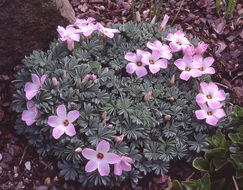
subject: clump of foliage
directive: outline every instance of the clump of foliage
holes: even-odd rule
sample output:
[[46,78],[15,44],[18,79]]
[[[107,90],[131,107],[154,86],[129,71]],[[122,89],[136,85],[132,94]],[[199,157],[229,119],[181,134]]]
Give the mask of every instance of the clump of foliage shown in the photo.
[[[48,51],[34,51],[33,54],[23,60],[24,68],[16,74],[15,84],[17,92],[14,96],[13,107],[18,114],[18,119],[15,126],[18,133],[24,135],[32,146],[36,147],[38,153],[43,156],[49,155],[54,156],[59,160],[60,175],[67,180],[76,180],[85,185],[90,186],[103,185],[111,187],[118,186],[127,179],[134,187],[142,177],[150,173],[161,175],[167,172],[171,161],[184,158],[190,161],[196,157],[206,143],[206,138],[215,133],[217,125],[222,128],[227,119],[218,120],[226,114],[221,108],[226,104],[220,100],[210,96],[210,100],[201,99],[202,103],[209,111],[199,107],[196,102],[196,96],[200,90],[199,82],[207,82],[211,80],[209,75],[213,70],[209,68],[213,60],[208,64],[209,74],[202,66],[190,69],[188,65],[184,69],[179,66],[189,57],[191,61],[195,52],[193,46],[186,50],[189,55],[185,56],[174,64],[175,59],[183,57],[181,43],[172,42],[174,37],[183,33],[170,34],[170,45],[175,43],[173,57],[166,63],[166,67],[157,70],[154,74],[148,73],[139,78],[128,70],[126,56],[128,52],[134,52],[138,49],[145,51],[150,51],[146,44],[158,40],[164,44],[169,33],[175,33],[174,29],[168,27],[161,31],[159,24],[151,25],[146,23],[138,24],[131,23],[111,25],[116,29],[109,30],[100,25],[88,24],[88,31],[82,27],[87,24],[80,20],[80,30],[69,27],[65,29],[59,26],[58,30],[62,39],[52,42]],[[217,108],[209,108],[211,100],[217,102]],[[222,113],[219,117],[213,115],[219,107]],[[197,40],[189,40],[186,45],[197,44]],[[198,63],[203,64],[203,60],[197,54]],[[196,119],[195,110],[198,110],[197,116],[200,120]],[[197,79],[195,73],[189,73],[194,69],[197,74]],[[83,34],[76,35],[82,29]],[[213,123],[208,121],[213,118]],[[200,96],[206,97],[205,93]],[[133,57],[133,53],[128,54]],[[184,70],[183,75],[180,70]],[[120,34],[111,34],[120,32]]]
[[[193,167],[197,169],[206,173],[201,179],[186,181],[181,182],[187,190],[222,190],[243,189],[243,123],[243,108],[236,106],[234,115],[231,116],[234,121],[232,121],[231,125],[235,125],[235,129],[240,130],[237,132],[229,133],[227,138],[219,129],[216,133],[212,138],[208,139],[209,144],[203,148],[204,153],[205,151],[204,157],[199,157],[193,160]],[[183,189],[181,185],[178,181],[173,181],[173,188],[176,190],[181,190]]]

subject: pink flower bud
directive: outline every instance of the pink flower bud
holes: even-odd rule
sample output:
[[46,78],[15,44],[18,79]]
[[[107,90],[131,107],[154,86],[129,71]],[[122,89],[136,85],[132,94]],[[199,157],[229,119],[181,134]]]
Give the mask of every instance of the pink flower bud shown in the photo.
[[165,27],[169,19],[169,16],[165,14],[165,15],[159,29],[161,30],[159,31],[163,31],[163,30]]
[[163,118],[167,121],[169,121],[171,119],[171,115],[167,115]]
[[170,84],[173,85],[175,84],[175,75],[172,75],[172,77],[170,81]]
[[93,74],[91,76],[93,81],[94,80],[97,78],[97,75]]
[[185,55],[192,56],[195,52],[196,51],[194,47],[195,46],[188,46],[183,50],[184,54]]
[[106,127],[111,128],[114,126],[111,124],[110,124]]
[[144,101],[149,101],[150,97],[151,99],[152,93],[150,90],[148,93],[147,91],[147,93],[144,97]]
[[77,153],[82,152],[83,149],[80,147],[79,147],[75,149],[75,152],[79,152]]
[[66,78],[67,75],[66,71],[64,71],[63,76],[63,78]]
[[153,19],[152,19],[150,24],[153,25],[154,25],[156,20],[156,16],[154,16]]
[[208,47],[208,45],[203,42],[202,43],[198,43],[198,45],[196,49],[196,54],[201,55],[205,52]]
[[136,20],[139,24],[141,21],[141,17],[139,11],[137,11],[136,14]]
[[90,76],[91,75],[87,74],[82,81],[83,84],[86,84],[88,81]]
[[58,78],[54,77],[52,79],[53,86],[54,84],[56,86],[58,83],[57,79]]
[[116,142],[120,142],[123,141],[124,135],[124,134],[121,135],[116,137],[115,140]]
[[76,106],[77,104],[73,102],[70,102],[71,107],[72,106]]

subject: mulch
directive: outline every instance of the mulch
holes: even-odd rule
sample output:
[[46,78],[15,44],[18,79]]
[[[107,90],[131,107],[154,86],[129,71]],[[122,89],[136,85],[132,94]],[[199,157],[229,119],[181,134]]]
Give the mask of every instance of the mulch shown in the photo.
[[[196,37],[210,45],[205,55],[214,57],[215,61],[214,66],[216,73],[212,78],[221,88],[230,93],[231,103],[243,106],[243,45],[243,20],[238,16],[243,14],[243,5],[239,3],[233,13],[233,16],[228,20],[224,20],[224,5],[220,12],[216,12],[215,0],[199,0],[195,1],[184,1],[179,14],[174,23],[174,27],[178,29],[182,29],[191,37]],[[32,147],[29,147],[23,136],[18,136],[14,131],[13,126],[16,119],[16,114],[11,110],[12,95],[15,89],[11,83],[15,71],[10,71],[0,72],[0,189],[6,190],[31,189],[42,190],[53,189],[66,189],[70,190],[75,189],[80,190],[85,189],[75,182],[65,182],[64,179],[58,176],[57,164],[53,158],[43,158],[38,155]],[[111,23],[123,23],[132,20],[131,7],[131,0],[69,0],[73,7],[78,18],[94,17],[99,22],[104,24]],[[142,180],[136,189],[152,189],[156,190],[163,189],[171,185],[171,180],[176,179],[183,180],[197,177],[201,174],[196,172],[190,165],[180,161],[172,165],[167,176],[148,176]],[[181,1],[177,0],[170,0],[170,2],[165,10],[163,8],[164,13],[170,16],[169,25],[177,13]],[[150,1],[144,0],[141,13],[142,21],[151,22],[149,9],[150,5]],[[125,185],[123,189],[132,189]]]

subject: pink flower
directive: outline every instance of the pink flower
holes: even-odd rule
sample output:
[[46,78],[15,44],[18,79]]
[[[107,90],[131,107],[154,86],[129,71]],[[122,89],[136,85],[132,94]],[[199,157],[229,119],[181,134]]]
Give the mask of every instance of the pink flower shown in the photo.
[[111,128],[114,126],[111,124],[110,124],[106,127]]
[[165,27],[170,17],[169,16],[165,14],[162,22],[159,29],[160,29],[162,32]]
[[54,127],[52,134],[52,136],[56,139],[60,138],[64,133],[68,135],[69,136],[74,136],[76,133],[74,126],[72,123],[79,117],[79,112],[76,110],[70,111],[67,115],[65,104],[64,106],[63,104],[58,106],[56,111],[57,115],[58,116],[49,116],[48,119],[48,125],[51,125],[49,126]]
[[93,74],[91,75],[92,79],[92,80],[96,80],[97,76],[98,75]]
[[194,46],[187,46],[183,51],[184,54],[187,55],[191,56],[194,55],[196,50],[195,50]]
[[206,123],[207,123],[214,126],[216,125],[219,119],[225,116],[225,113],[223,109],[213,109],[209,108],[206,104],[200,104],[201,110],[196,110],[195,112],[197,119],[202,120],[202,119],[206,119]]
[[184,33],[180,31],[175,32],[177,33],[171,34],[173,33],[168,34],[167,38],[165,38],[169,41],[172,41],[169,43],[170,49],[171,47],[172,52],[177,52],[183,50],[188,46],[190,45],[190,43],[186,37],[184,37]]
[[149,101],[152,96],[152,91],[148,91],[144,97],[144,101]]
[[160,57],[163,58],[170,60],[172,57],[171,51],[168,45],[163,44],[162,46],[162,44],[159,40],[155,40],[153,43],[149,42],[148,41],[146,46],[150,49],[153,50],[159,50],[161,54]]
[[139,11],[136,11],[136,20],[139,24],[141,21],[141,17]]
[[126,171],[131,171],[131,167],[130,163],[132,160],[132,159],[128,157],[122,156],[119,162],[114,165],[114,174],[119,176],[121,175],[123,170]]
[[60,26],[59,25],[57,30],[61,37],[61,41],[63,41],[67,42],[68,50],[72,51],[74,48],[74,41],[79,41],[80,39],[80,35],[78,33],[81,31],[76,29],[72,26],[70,25],[66,27],[66,29]]
[[178,68],[184,71],[180,74],[180,78],[187,81],[191,76],[195,78],[196,77],[198,77],[202,75],[201,71],[199,70],[200,66],[201,65],[197,62],[193,62],[193,60],[192,56],[185,55],[184,54],[183,59],[177,59],[174,63],[177,67]]
[[203,42],[199,43],[198,44],[198,45],[196,49],[196,52],[195,53],[199,55],[202,55],[206,50],[208,46],[208,45]]
[[161,68],[163,69],[167,68],[167,65],[168,63],[166,59],[159,59],[161,56],[161,52],[158,50],[153,50],[151,55],[151,53],[149,53],[149,52],[144,55],[141,60],[145,65],[148,65],[151,72],[152,73],[154,74],[158,72]]
[[86,74],[83,80],[82,81],[83,84],[86,84],[88,82],[90,75],[91,74]]
[[34,104],[33,101],[28,101],[27,104],[27,110],[24,110],[22,114],[22,120],[26,122],[26,125],[30,126],[31,125],[35,122],[39,115],[39,113],[37,108]]
[[193,61],[200,65],[199,70],[201,71],[202,75],[205,74],[213,74],[215,73],[215,69],[213,67],[209,67],[213,64],[214,60],[213,57],[208,57],[204,59],[203,58],[201,55],[197,55],[193,56]]
[[211,82],[208,83],[208,84],[205,82],[201,82],[200,85],[201,89],[201,93],[199,93],[196,97],[196,102],[199,104],[205,104],[207,101],[207,103],[211,109],[216,109],[221,107],[223,105],[219,102],[225,100],[226,96],[224,91],[223,90],[219,90],[217,85],[215,83]]
[[52,80],[53,85],[56,86],[58,83],[57,78],[55,77],[53,77]]
[[76,19],[76,23],[75,21],[74,26],[78,26],[80,29],[81,27],[94,22],[96,20],[94,18],[90,17],[86,20],[87,19]]
[[39,78],[36,74],[31,74],[32,82],[27,82],[25,85],[25,86],[24,90],[26,94],[26,98],[29,100],[31,100],[41,89],[41,87],[45,80],[47,76],[48,75],[44,75],[41,77],[41,81]]
[[146,71],[145,65],[142,61],[142,57],[145,55],[151,54],[148,52],[146,52],[142,50],[138,49],[137,48],[136,53],[134,53],[130,52],[126,53],[125,58],[126,60],[131,61],[127,64],[126,69],[126,71],[130,74],[134,73],[135,72],[138,77],[142,77],[146,75],[147,73],[147,69]]
[[116,137],[115,140],[116,142],[120,142],[123,141],[124,135],[124,134],[121,135]]
[[84,26],[81,28],[80,28],[82,32],[85,37],[91,36],[91,35],[94,31],[98,29],[97,26],[92,23],[87,24],[89,25]]
[[114,37],[114,33],[119,33],[121,32],[117,29],[112,29],[103,27],[102,24],[98,23],[96,24],[100,32],[102,32],[103,35],[109,37],[109,38],[113,38]]
[[87,172],[91,172],[97,169],[101,176],[108,176],[110,172],[110,169],[109,164],[115,164],[119,162],[120,161],[120,157],[117,155],[113,153],[109,153],[110,145],[107,141],[103,140],[97,145],[96,151],[92,149],[88,148],[85,148],[82,152],[82,154],[85,158],[89,160],[85,167],[85,171]]

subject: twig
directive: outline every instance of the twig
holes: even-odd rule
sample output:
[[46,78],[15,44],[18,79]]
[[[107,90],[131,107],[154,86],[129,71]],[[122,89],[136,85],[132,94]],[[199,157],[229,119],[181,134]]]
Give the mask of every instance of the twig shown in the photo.
[[186,178],[186,181],[190,180],[195,173],[194,171],[191,175]]
[[220,83],[215,82],[215,84],[216,84],[227,89],[229,89],[229,87]]
[[236,181],[234,176],[232,176],[232,177],[235,187],[236,190],[239,190],[239,188]]
[[19,163],[19,167],[21,165],[25,156],[27,148],[29,147],[27,145],[24,149],[24,151],[22,155],[21,159]]

